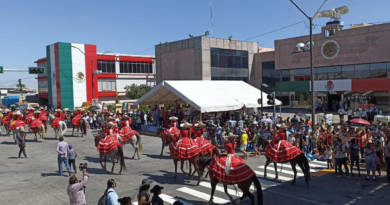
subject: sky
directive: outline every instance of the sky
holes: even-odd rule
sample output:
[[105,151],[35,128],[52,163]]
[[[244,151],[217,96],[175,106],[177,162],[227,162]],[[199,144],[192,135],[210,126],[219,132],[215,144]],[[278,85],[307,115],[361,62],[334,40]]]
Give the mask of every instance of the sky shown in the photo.
[[[211,24],[210,6],[211,0],[68,0],[64,1],[50,0],[0,0],[0,65],[7,69],[26,69],[32,66],[36,66],[33,61],[46,56],[46,46],[58,42],[90,44],[97,45],[98,52],[114,51],[116,53],[142,55],[154,55],[154,46],[160,42],[169,42],[188,38],[188,34],[202,35],[207,31],[213,31],[211,36],[219,38],[227,38],[232,35],[234,40],[244,40],[252,38],[248,41],[258,42],[261,47],[274,48],[274,40],[289,38],[309,34],[308,20],[280,30],[279,29],[307,19],[289,0],[212,0],[212,8],[213,30]],[[389,22],[390,18],[388,11],[390,0],[327,0],[322,10],[340,7],[346,5],[352,11],[342,17],[348,30],[350,24]],[[22,83],[31,88],[37,88],[36,76],[25,73],[5,71],[5,74],[0,74],[0,87],[14,87],[18,79],[22,79]],[[313,16],[324,0],[294,0],[309,16]],[[324,18],[314,20],[314,33],[321,33],[321,27],[330,19]],[[279,30],[265,35],[261,35],[274,30]]]

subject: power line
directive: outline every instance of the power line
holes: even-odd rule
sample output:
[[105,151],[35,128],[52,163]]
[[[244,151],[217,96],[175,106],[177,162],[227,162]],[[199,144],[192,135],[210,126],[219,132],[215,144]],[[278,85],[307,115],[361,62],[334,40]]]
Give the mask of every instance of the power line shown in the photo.
[[[16,82],[18,82],[19,79],[15,79],[17,80],[5,81],[7,82],[1,82],[0,85],[11,83]],[[37,78],[35,77],[29,77],[25,78],[21,78],[21,80],[26,79]]]
[[141,54],[151,50],[155,48],[154,46],[152,47],[140,52],[136,52],[135,54]]
[[278,29],[265,33],[249,38],[244,40],[245,41],[260,37],[268,34],[272,33],[288,28],[302,23],[306,21],[307,20],[304,20],[299,22],[286,26],[282,27]]

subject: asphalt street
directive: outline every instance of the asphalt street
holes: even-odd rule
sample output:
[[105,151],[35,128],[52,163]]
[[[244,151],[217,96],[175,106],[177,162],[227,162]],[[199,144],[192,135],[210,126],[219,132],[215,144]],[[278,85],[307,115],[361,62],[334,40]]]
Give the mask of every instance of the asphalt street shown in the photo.
[[[117,183],[117,191],[120,197],[131,196],[136,203],[137,190],[143,178],[154,180],[153,185],[158,184],[164,187],[162,198],[166,204],[171,204],[176,200],[182,200],[186,205],[204,204],[208,201],[211,190],[208,179],[202,179],[200,186],[195,186],[197,180],[191,180],[180,172],[177,179],[173,179],[174,169],[173,162],[166,147],[164,151],[164,155],[160,158],[161,140],[156,137],[142,135],[143,151],[140,161],[131,159],[135,149],[128,145],[124,148],[127,170],[118,176],[119,165],[116,166],[113,174],[102,170],[91,132],[84,137],[71,136],[69,128],[65,136],[65,141],[72,145],[78,154],[77,164],[87,162],[89,177],[86,190],[87,204],[96,204],[106,187],[107,179],[114,179]],[[46,204],[55,205],[70,204],[66,191],[68,184],[68,177],[58,175],[58,169],[56,147],[58,140],[54,138],[53,130],[49,128],[44,142],[35,142],[31,133],[27,135],[27,150],[28,159],[17,159],[19,148],[14,143],[12,137],[6,136],[0,136],[0,175],[1,179],[0,194],[1,204]],[[264,204],[383,204],[388,204],[390,200],[389,190],[389,183],[382,177],[377,182],[364,180],[365,176],[337,179],[334,173],[323,171],[326,167],[325,163],[315,161],[310,163],[313,174],[308,188],[302,178],[302,173],[298,167],[298,179],[295,185],[291,185],[292,175],[291,167],[287,164],[278,166],[281,181],[273,181],[274,173],[272,165],[268,170],[268,179],[260,178],[263,176],[265,156],[259,158],[251,157],[246,161],[256,173],[262,185],[264,194]],[[229,204],[228,198],[223,191],[222,186],[218,185],[213,202],[220,204]],[[229,193],[236,198],[241,193],[235,191],[234,186],[229,186]],[[250,204],[248,198],[240,204]],[[107,168],[111,170],[111,163],[107,163]],[[82,174],[78,171],[77,175],[80,179]]]

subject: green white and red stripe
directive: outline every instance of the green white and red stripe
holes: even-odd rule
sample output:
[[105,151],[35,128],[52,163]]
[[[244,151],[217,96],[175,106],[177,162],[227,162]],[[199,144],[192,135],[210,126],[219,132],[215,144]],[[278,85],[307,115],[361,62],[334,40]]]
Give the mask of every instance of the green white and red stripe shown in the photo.
[[[83,102],[92,102],[92,70],[96,70],[96,63],[92,63],[89,59],[94,60],[96,59],[96,46],[94,45],[75,44],[67,43],[57,43],[47,46],[47,59],[49,91],[49,104],[61,109],[67,108],[72,109],[75,107],[80,107]],[[93,65],[94,69],[91,69]]]

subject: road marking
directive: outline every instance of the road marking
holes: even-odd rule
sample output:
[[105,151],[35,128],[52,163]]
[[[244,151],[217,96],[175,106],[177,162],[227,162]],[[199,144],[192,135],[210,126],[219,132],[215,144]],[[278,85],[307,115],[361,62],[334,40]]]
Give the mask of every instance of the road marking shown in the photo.
[[194,205],[192,204],[187,202],[171,196],[164,194],[160,194],[159,197],[165,202],[172,204],[176,201],[179,201],[183,203],[183,205]]
[[[206,201],[209,201],[210,197],[210,195],[196,190],[185,187],[184,187],[177,189],[177,190],[190,195],[194,196],[198,198],[200,198]],[[213,202],[216,203],[223,204],[230,203],[230,201],[228,200],[223,199],[215,196],[213,196]]]
[[[183,205],[194,205],[192,204],[177,198],[164,194],[160,194],[159,197],[165,202],[170,203],[168,204],[173,204],[175,201],[179,201],[183,203]],[[138,202],[133,202],[132,205],[138,205]]]
[[[229,194],[235,193],[232,195],[238,196],[238,197],[242,196],[242,191],[241,193],[238,189],[237,191],[232,189],[228,189],[230,188],[227,189]],[[212,183],[202,182],[201,181],[200,186],[206,187],[211,189],[211,184]],[[217,191],[225,193],[224,191],[224,187],[222,186],[218,186],[217,184],[216,189]],[[239,188],[236,185],[237,189]]]
[[[293,180],[293,177],[290,177],[278,176],[278,179],[284,181],[289,181]],[[264,172],[260,171],[253,171],[257,174],[256,175],[263,177],[264,176]],[[275,175],[270,173],[267,173],[267,177],[271,178],[275,178]]]
[[[279,172],[283,172],[281,173],[289,174],[294,176],[294,172],[293,171],[289,171],[284,169],[280,170],[277,171]],[[274,167],[273,166],[269,166],[268,165],[267,170],[274,171]],[[304,176],[304,174],[297,171],[297,176]],[[265,169],[259,166],[258,168],[263,170]]]
[[281,183],[267,180],[259,178],[258,179],[262,185],[263,184],[270,186],[277,186],[281,185]]
[[[282,168],[282,165],[278,164],[277,163],[278,171],[282,170],[283,172],[283,168],[288,168],[292,169],[291,165],[289,164],[284,164]],[[312,173],[316,172],[321,170],[310,169],[310,172]],[[297,172],[300,172],[298,173],[302,172],[299,166],[296,166],[297,170]],[[273,166],[268,166],[267,169],[271,167],[272,167],[272,170],[274,170],[274,166],[272,165]],[[263,168],[263,166],[258,166],[258,168]]]

